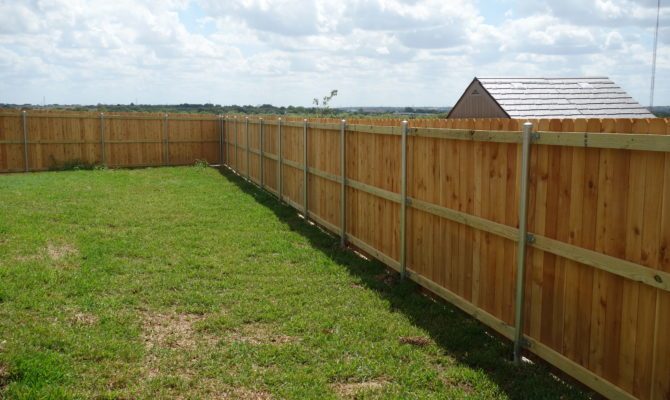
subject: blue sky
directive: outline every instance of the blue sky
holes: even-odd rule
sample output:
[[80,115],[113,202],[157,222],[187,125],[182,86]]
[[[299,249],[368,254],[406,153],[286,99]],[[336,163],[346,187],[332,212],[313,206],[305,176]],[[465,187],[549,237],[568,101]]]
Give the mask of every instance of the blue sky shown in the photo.
[[[117,0],[113,2],[92,0],[0,0],[0,103],[57,103],[80,104],[111,103],[185,103],[309,105],[313,97],[322,97],[332,89],[340,91],[332,106],[452,106],[473,76],[609,76],[643,104],[649,103],[652,40],[657,0],[509,0],[495,1],[421,0],[227,0]],[[662,0],[655,105],[670,105],[670,4]]]

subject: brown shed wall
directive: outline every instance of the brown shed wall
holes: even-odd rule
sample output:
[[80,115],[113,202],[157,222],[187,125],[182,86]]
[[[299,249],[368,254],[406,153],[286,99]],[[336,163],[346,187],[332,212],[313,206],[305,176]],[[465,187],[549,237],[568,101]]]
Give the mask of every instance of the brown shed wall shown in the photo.
[[[481,85],[478,81],[474,80],[470,85],[456,104],[449,115],[449,118],[508,118],[508,116],[497,103]],[[472,94],[476,91],[478,94]]]

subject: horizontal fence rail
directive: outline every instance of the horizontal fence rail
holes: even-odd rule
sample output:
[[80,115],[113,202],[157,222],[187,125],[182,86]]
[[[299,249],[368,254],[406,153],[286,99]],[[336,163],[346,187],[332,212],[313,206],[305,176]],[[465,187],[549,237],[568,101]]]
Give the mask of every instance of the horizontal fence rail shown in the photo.
[[152,115],[137,115],[133,114],[113,115],[102,113],[68,113],[33,111],[0,111],[0,172],[36,171],[67,168],[77,166],[141,167],[171,165],[188,165],[200,160],[212,163],[219,161],[219,147],[222,141],[222,117],[209,115],[198,116],[158,114]]
[[[528,153],[522,153],[522,121],[504,120],[410,121],[404,142],[403,125],[397,120],[342,121],[319,119],[309,121],[226,117],[224,126],[229,135],[223,144],[227,155],[245,152],[254,156],[250,164],[239,165],[228,155],[226,165],[304,214],[309,219],[340,237],[342,243],[354,246],[464,310],[505,337],[516,342],[515,356],[521,350],[531,352],[609,398],[665,399],[670,393],[670,250],[670,123],[666,120],[534,120]],[[525,158],[528,166],[527,211],[521,213],[520,193],[522,162]],[[517,260],[518,248],[526,254],[525,260]],[[256,127],[263,123],[262,142]],[[264,182],[258,173],[275,178]],[[527,218],[526,232],[518,229]],[[254,132],[246,138],[236,132]]]

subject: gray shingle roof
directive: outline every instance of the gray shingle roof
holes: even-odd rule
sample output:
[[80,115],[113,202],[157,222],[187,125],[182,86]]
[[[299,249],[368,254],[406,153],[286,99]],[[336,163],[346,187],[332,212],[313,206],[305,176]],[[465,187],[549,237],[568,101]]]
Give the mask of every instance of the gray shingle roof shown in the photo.
[[476,78],[511,118],[653,118],[654,116],[612,81],[604,77],[599,78]]

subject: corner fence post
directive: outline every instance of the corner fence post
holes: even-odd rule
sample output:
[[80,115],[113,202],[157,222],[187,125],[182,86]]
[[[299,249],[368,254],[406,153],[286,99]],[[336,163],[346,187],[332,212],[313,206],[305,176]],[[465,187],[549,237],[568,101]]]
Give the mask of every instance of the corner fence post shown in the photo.
[[282,144],[282,119],[278,117],[278,188],[279,200],[283,202],[283,184],[282,180],[283,174]]
[[524,317],[523,313],[526,251],[527,238],[527,212],[530,158],[530,146],[532,138],[533,126],[531,122],[527,122],[523,125],[521,149],[522,153],[520,180],[519,205],[518,214],[519,222],[517,250],[516,279],[515,318],[514,353],[514,362],[518,364],[521,360],[521,351],[524,345],[523,334]]
[[24,153],[24,168],[25,172],[29,172],[29,165],[28,146],[29,142],[28,141],[28,137],[27,116],[27,112],[24,110],[22,113],[23,141]]
[[340,236],[340,246],[345,248],[346,244],[346,147],[346,140],[345,136],[346,128],[346,120],[342,118],[340,126],[340,155],[341,177],[340,200],[340,225],[341,229]]
[[246,146],[246,177],[249,182],[250,180],[250,161],[249,163],[250,157],[250,153],[249,132],[249,118],[245,116],[245,130],[246,142],[245,140]]
[[101,157],[101,161],[102,165],[106,165],[106,161],[105,142],[105,133],[104,129],[105,125],[104,117],[104,113],[100,112],[100,135]]
[[402,121],[401,136],[401,192],[400,221],[400,269],[401,277],[405,278],[407,274],[406,267],[406,223],[407,189],[407,144],[408,122],[407,120]]
[[169,165],[169,136],[168,119],[168,115],[169,114],[165,113],[164,118],[164,165]]
[[260,182],[261,188],[264,188],[264,160],[263,143],[264,145],[263,137],[263,133],[264,123],[263,118],[259,118],[260,122],[259,131],[259,151],[260,157],[259,155],[260,161]]
[[304,216],[305,220],[308,220],[308,146],[307,137],[308,123],[307,119],[304,119],[303,128],[303,161],[304,165],[303,170],[303,196],[304,212]]

